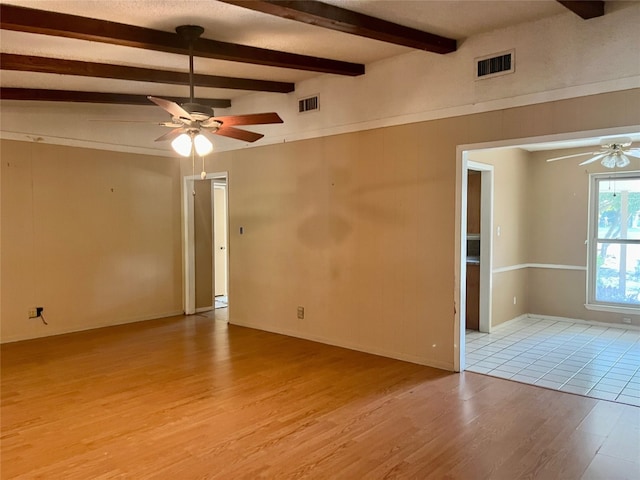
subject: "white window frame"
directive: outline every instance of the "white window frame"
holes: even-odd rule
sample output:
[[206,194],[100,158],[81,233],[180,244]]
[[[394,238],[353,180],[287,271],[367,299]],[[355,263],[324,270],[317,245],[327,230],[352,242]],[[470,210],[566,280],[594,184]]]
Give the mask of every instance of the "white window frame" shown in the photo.
[[[597,262],[598,230],[599,220],[598,216],[599,210],[598,182],[602,180],[611,180],[627,178],[636,178],[640,179],[640,171],[629,171],[625,172],[605,173],[598,173],[590,174],[589,195],[587,266],[587,302],[584,307],[591,310],[620,313],[635,314],[640,314],[640,305],[636,306],[631,306],[627,304],[597,301],[595,288],[596,284]],[[616,239],[606,239],[613,244],[625,244],[640,245],[640,240]]]

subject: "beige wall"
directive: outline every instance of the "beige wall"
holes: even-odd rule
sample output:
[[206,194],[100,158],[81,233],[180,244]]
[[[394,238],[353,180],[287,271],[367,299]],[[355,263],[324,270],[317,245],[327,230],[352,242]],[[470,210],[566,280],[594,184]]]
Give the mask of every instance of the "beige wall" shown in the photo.
[[[460,145],[640,124],[640,90],[634,90],[328,137],[221,153],[209,159],[208,171],[230,171],[230,268],[231,322],[382,354],[446,368],[453,368],[454,340],[456,147]],[[502,262],[521,261],[523,246],[506,249]],[[306,319],[296,319],[296,306],[305,306]],[[518,292],[523,290],[521,278],[514,282]],[[239,234],[239,226],[244,226],[244,235]]]
[[530,214],[531,204],[530,197],[531,181],[529,152],[518,148],[475,150],[468,154],[470,160],[494,166],[494,177],[493,220],[494,230],[492,234],[493,258],[493,271],[492,286],[492,304],[491,325],[495,326],[529,312],[528,307],[527,282],[528,274],[527,269],[521,268],[514,270],[500,271],[501,268],[518,266],[529,262]]
[[[173,159],[5,140],[1,142],[2,166],[1,214],[2,230],[1,273],[1,338],[3,342],[49,335],[175,314],[182,310],[180,216],[180,176],[178,162]],[[48,327],[38,319],[28,319],[28,308],[43,305]]]
[[[454,365],[456,202],[457,145],[640,124],[640,89],[504,110],[216,154],[207,159],[207,171],[229,171],[231,323],[299,336],[449,369]],[[180,186],[177,160],[3,141],[2,202],[2,339],[34,336],[138,319],[181,309],[180,230]],[[23,317],[33,302],[43,303],[51,325],[46,328]],[[296,306],[305,306],[306,319],[296,319]],[[7,152],[21,167],[7,168]],[[38,264],[44,266],[36,277],[31,272]],[[516,258],[519,247],[509,254]]]
[[492,312],[491,325],[495,326],[523,315],[530,313],[530,292],[529,269],[520,269],[494,273],[492,287]]
[[587,236],[587,222],[589,179],[589,171],[603,171],[604,167],[579,167],[578,163],[588,157],[549,162],[547,159],[580,151],[594,151],[593,146],[589,149],[531,152],[531,200],[532,208],[529,215],[531,223],[530,262],[535,263],[586,266],[587,250],[585,243]]
[[[572,150],[531,153],[531,183],[534,187],[531,192],[531,204],[537,207],[531,209],[530,216],[532,224],[530,250],[530,263],[586,267],[587,259],[588,204],[590,173],[611,172],[598,163],[580,167],[579,163],[589,157],[581,157],[553,162],[546,162],[548,158],[595,150],[591,147]],[[530,309],[532,313],[605,322],[621,323],[623,317],[630,318],[633,324],[640,325],[640,316],[589,310],[584,307],[586,300],[586,271],[534,268],[529,272],[530,292]],[[640,160],[633,160],[631,165],[624,170],[640,170]]]

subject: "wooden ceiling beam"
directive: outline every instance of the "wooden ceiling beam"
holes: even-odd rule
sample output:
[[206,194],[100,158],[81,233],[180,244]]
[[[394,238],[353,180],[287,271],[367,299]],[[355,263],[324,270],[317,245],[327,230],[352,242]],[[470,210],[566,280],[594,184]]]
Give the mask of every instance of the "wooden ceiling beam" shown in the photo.
[[568,9],[575,13],[585,20],[605,15],[604,14],[604,1],[600,0],[556,0]]
[[[1,87],[0,90],[0,99],[5,100],[19,100],[42,101],[67,102],[95,103],[110,104],[142,105],[155,106],[145,95],[125,94],[98,92],[75,91],[40,89],[16,88]],[[229,108],[231,105],[231,100],[227,99],[218,99],[196,98],[197,103],[210,106],[213,108]],[[161,98],[181,104],[189,101],[189,98],[179,97],[163,97]]]
[[[189,55],[189,49],[182,38],[175,33],[72,15],[4,4],[0,4],[0,29],[64,37],[184,55]],[[364,74],[365,65],[322,58],[276,51],[200,38],[194,43],[193,56],[229,61],[342,75],[353,76]]]
[[[189,73],[151,69],[62,59],[12,54],[0,53],[0,70],[6,70],[21,71],[104,78],[135,81],[181,85],[189,86]],[[286,93],[294,91],[296,84],[290,83],[195,74],[193,80],[196,86],[215,88]]]
[[381,41],[442,54],[453,52],[458,48],[456,40],[415,29],[324,3],[318,1],[304,0],[283,1],[263,0],[219,0],[226,3],[288,19]]

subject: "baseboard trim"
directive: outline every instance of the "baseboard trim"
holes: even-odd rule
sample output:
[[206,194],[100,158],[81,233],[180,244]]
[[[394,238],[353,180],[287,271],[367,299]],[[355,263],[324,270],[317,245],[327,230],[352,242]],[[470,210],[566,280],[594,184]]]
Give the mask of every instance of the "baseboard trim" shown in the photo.
[[572,265],[552,264],[528,263],[523,264],[519,264],[496,268],[492,270],[492,273],[501,273],[523,269],[527,268],[548,269],[570,270],[579,271],[586,271],[587,267],[585,266]]
[[493,332],[512,322],[526,318],[547,320],[570,323],[576,323],[602,327],[615,328],[640,331],[640,326],[630,324],[616,323],[612,323],[589,320],[578,319],[574,318],[538,314],[526,313],[492,327]]
[[209,311],[214,310],[214,308],[213,306],[209,306],[207,307],[203,307],[197,308],[195,309],[195,313],[200,313]]
[[589,320],[577,319],[565,317],[554,316],[535,314],[526,314],[530,318],[536,318],[554,321],[560,321],[565,322],[585,324],[595,326],[624,329],[629,330],[640,330],[640,326],[629,324],[604,322]]
[[32,335],[28,336],[24,335],[18,335],[0,339],[0,344],[12,343],[16,342],[49,337],[98,329],[108,327],[161,319],[170,317],[184,315],[184,310],[176,310],[173,311],[139,317],[135,317],[131,319],[123,320],[115,322],[101,323],[81,328],[62,329],[51,333],[47,333],[40,335]]
[[228,324],[260,330],[324,344],[370,354],[421,365],[453,372],[454,368],[453,362],[449,363],[435,361],[414,355],[406,354],[400,352],[390,351],[384,349],[374,348],[355,343],[338,341],[321,336],[308,334],[277,327],[253,324],[249,322],[230,321]]
[[520,315],[511,319],[505,321],[499,324],[494,326],[492,324],[491,328],[493,332],[494,331],[501,328],[506,325],[512,322],[513,322],[527,318],[530,318],[530,314],[525,313],[525,314]]

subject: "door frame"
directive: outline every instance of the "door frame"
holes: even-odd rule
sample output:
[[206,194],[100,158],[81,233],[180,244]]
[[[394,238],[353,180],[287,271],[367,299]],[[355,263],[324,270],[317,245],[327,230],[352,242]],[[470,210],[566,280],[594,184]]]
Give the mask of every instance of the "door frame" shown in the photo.
[[[195,181],[203,180],[200,175],[190,175],[183,178],[182,190],[183,242],[183,308],[186,315],[196,314],[195,301],[195,252],[194,209],[193,186]],[[220,172],[208,173],[204,179],[225,178],[227,183],[227,212],[229,207],[228,201],[229,187],[229,176],[227,171]],[[229,216],[227,213],[227,255],[229,258],[229,245],[228,228]],[[210,191],[213,198],[213,187]],[[229,269],[229,261],[227,261],[227,269]]]
[[[212,225],[212,277],[213,299],[213,306],[215,309],[216,275],[215,256],[216,252],[215,241],[216,238],[215,229],[216,220],[215,215],[215,202],[214,200],[216,188],[224,190],[225,212],[224,228],[225,244],[225,255],[226,259],[225,266],[225,294],[228,298],[229,278],[229,262],[228,245],[229,239],[228,202],[228,193],[227,176],[224,177],[216,177],[212,179],[211,185],[212,189],[211,202],[211,206],[213,218]],[[220,180],[224,178],[224,184],[220,183],[216,184],[216,180]]]
[[473,161],[468,157],[469,151],[458,148],[458,155],[461,161],[460,176],[457,182],[458,190],[456,202],[459,206],[459,215],[460,221],[456,225],[458,248],[456,248],[457,278],[456,301],[454,335],[455,335],[454,350],[456,350],[454,357],[454,371],[462,371],[465,367],[466,295],[466,277],[467,273],[466,262],[467,250],[466,246],[467,234],[467,197],[468,171],[479,171],[481,175],[480,266],[479,319],[479,331],[489,333],[491,328],[492,268],[492,247],[494,166]]
[[[510,148],[531,146],[540,144],[565,142],[564,147],[594,145],[594,143],[583,143],[587,139],[595,139],[607,136],[623,136],[627,134],[634,134],[640,131],[640,125],[614,127],[537,136],[470,144],[457,145],[456,153],[455,233],[454,272],[455,276],[454,293],[454,371],[459,372],[465,370],[465,331],[464,324],[461,320],[466,306],[464,301],[466,293],[466,286],[462,279],[466,279],[466,261],[462,263],[461,258],[466,258],[466,196],[468,155],[473,156],[473,151],[494,148],[506,147]],[[490,229],[490,238],[494,234]],[[483,246],[481,242],[481,256]],[[482,224],[481,229],[486,230]]]
[[[491,329],[492,297],[492,249],[493,213],[494,185],[494,166],[477,162],[467,158],[465,162],[465,171],[480,171],[481,175],[481,216],[480,239],[480,282],[479,305],[479,331],[485,333],[490,333]],[[466,204],[467,198],[464,194],[465,210],[465,226],[466,222]]]

